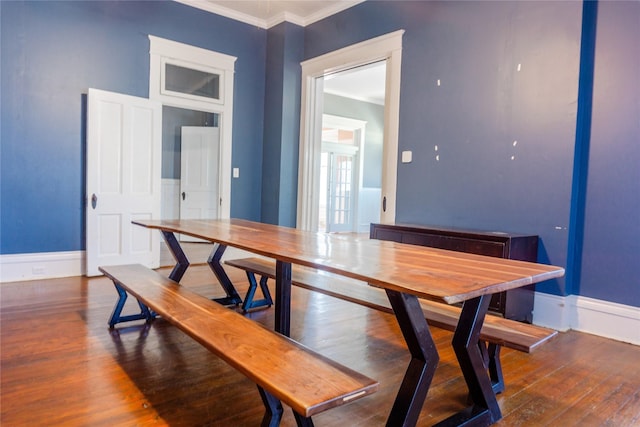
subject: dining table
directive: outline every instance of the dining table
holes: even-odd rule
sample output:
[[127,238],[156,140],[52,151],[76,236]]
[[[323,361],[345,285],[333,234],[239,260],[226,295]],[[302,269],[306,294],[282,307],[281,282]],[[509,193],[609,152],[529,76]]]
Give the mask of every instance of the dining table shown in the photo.
[[447,304],[461,304],[461,314],[452,339],[452,345],[469,391],[470,406],[435,425],[441,426],[464,425],[490,425],[502,417],[479,344],[480,333],[492,294],[564,276],[563,267],[458,252],[381,240],[357,237],[350,234],[313,232],[241,219],[176,219],[172,220],[134,220],[134,224],[161,232],[168,247],[177,263],[168,277],[179,283],[190,264],[176,235],[183,234],[215,243],[207,262],[227,295],[215,300],[226,305],[242,304],[242,299],[220,263],[227,247],[233,247],[276,260],[276,270],[274,307],[276,331],[289,336],[291,320],[291,281],[292,263],[356,279],[385,290],[411,356],[387,421],[388,426],[416,426],[439,359],[438,352],[418,299],[425,299]]

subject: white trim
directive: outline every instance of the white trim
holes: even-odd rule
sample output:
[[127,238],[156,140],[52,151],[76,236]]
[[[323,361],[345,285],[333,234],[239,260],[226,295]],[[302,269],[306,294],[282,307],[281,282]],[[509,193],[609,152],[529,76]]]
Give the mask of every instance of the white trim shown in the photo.
[[[223,114],[232,109],[233,79],[236,57],[181,43],[149,35],[150,47],[149,99],[159,101],[165,105]],[[204,71],[221,72],[221,84],[225,85],[221,89],[221,97],[225,94],[232,94],[228,98],[217,101],[206,99],[185,99],[181,96],[174,96],[163,94],[161,77],[162,71],[162,64],[168,60],[171,63]]]
[[162,196],[161,219],[168,219],[179,218],[180,206],[179,196],[180,194],[180,179],[162,179]]
[[318,188],[317,159],[319,151],[319,131],[315,125],[322,112],[315,111],[320,108],[317,104],[323,76],[373,62],[385,60],[387,65],[386,80],[384,122],[384,142],[382,171],[383,177],[383,185],[381,198],[387,198],[386,213],[381,211],[380,222],[395,223],[396,199],[398,135],[399,119],[400,77],[403,29],[356,44],[302,62],[302,80],[299,163],[298,189],[297,228],[313,231],[313,212],[317,210],[317,204],[313,200]]
[[563,331],[571,329],[633,344],[640,345],[640,307],[636,307],[575,295],[564,297],[536,292],[535,297],[533,323]]
[[324,8],[305,17],[302,17],[289,12],[283,12],[263,18],[261,18],[213,3],[208,1],[196,0],[174,0],[179,3],[242,22],[264,29],[268,29],[285,21],[290,22],[303,27],[340,12],[361,3],[366,0],[344,0],[329,4]]
[[[204,66],[201,64],[196,64],[189,62],[166,57],[161,57],[161,70],[160,95],[170,97],[169,99],[173,100],[173,97],[180,97],[195,101],[203,101],[208,104],[209,103],[224,104],[225,88],[224,79],[225,71],[218,69]],[[195,70],[218,76],[220,81],[219,88],[219,93],[217,98],[195,95],[183,92],[177,92],[166,88],[166,72],[164,72],[167,64],[189,69]]]
[[327,7],[303,18],[303,23],[298,25],[306,26],[314,23],[321,20],[350,8],[359,4],[366,0],[342,0],[342,1],[328,5]]
[[85,275],[85,251],[71,251],[69,252],[60,252],[6,255],[0,255],[0,282],[6,282],[36,280]]
[[534,297],[533,323],[537,325],[552,328],[561,331],[567,331],[571,328],[570,311],[568,308],[568,302],[566,297],[537,292],[535,292]]
[[[149,35],[150,49],[149,98],[160,102],[164,105],[201,111],[220,113],[220,163],[219,192],[221,199],[219,209],[219,218],[225,219],[230,217],[231,193],[232,132],[233,115],[234,71],[236,57],[181,43]],[[211,69],[220,70],[222,74],[221,79],[221,101],[217,102],[194,99],[189,99],[179,96],[170,96],[161,92],[161,77],[162,64],[167,58],[174,62],[179,61],[185,64],[194,64],[194,67],[206,67],[203,69]],[[229,96],[223,97],[223,93]]]
[[267,28],[265,20],[213,3],[208,1],[188,0],[175,0],[176,2],[208,12],[242,22],[265,29]]

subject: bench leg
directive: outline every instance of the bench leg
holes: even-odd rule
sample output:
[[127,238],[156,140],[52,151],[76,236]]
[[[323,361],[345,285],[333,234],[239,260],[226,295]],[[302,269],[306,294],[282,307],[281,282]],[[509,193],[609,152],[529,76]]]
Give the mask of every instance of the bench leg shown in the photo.
[[217,302],[225,306],[234,305],[238,305],[242,303],[242,299],[238,293],[220,262],[227,246],[216,243],[209,257],[207,262],[226,294],[226,297],[213,299]]
[[254,273],[247,271],[246,274],[249,281],[249,287],[242,306],[243,310],[245,313],[254,308],[265,307],[271,307],[273,304],[272,298],[267,284],[268,280],[268,276],[261,276],[259,284],[264,297],[263,299],[254,301],[254,297],[258,286]]
[[118,300],[110,317],[108,323],[110,328],[112,328],[118,323],[144,319],[148,322],[152,320],[156,315],[150,311],[147,306],[138,301],[137,302],[140,308],[141,312],[138,314],[122,316],[121,314],[127,299],[128,295],[124,289],[119,284],[114,281],[114,285],[118,294]]
[[283,408],[280,400],[268,392],[263,389],[262,387],[258,386],[258,390],[260,394],[262,400],[266,409],[265,414],[262,420],[261,427],[277,427],[280,423],[283,413]]
[[501,346],[496,344],[489,344],[487,352],[488,356],[488,368],[490,377],[492,384],[493,389],[495,394],[499,394],[505,390],[505,387],[503,375],[500,358],[500,354]]

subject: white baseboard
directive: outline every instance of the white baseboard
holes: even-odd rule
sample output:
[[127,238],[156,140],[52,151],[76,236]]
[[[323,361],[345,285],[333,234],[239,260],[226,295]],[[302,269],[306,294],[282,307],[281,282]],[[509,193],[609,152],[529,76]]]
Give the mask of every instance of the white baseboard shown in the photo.
[[537,292],[536,291],[534,299],[533,323],[537,325],[547,327],[561,331],[568,331],[571,327],[570,310],[568,309],[569,303],[566,297]]
[[[640,345],[640,308],[574,295],[564,297],[536,292],[533,319],[534,324],[564,331],[571,329],[634,344]],[[24,281],[85,275],[85,251],[74,251],[72,252],[61,252],[7,255],[0,255],[0,282]],[[234,249],[230,247],[224,257],[230,256]],[[239,249],[237,255],[244,255]]]
[[85,251],[71,251],[69,252],[59,252],[9,255],[0,255],[0,282],[5,282],[35,280],[75,276],[80,276],[85,274]]
[[536,292],[535,297],[533,323],[562,331],[571,329],[633,344],[640,345],[640,307],[636,307],[575,295],[563,297]]

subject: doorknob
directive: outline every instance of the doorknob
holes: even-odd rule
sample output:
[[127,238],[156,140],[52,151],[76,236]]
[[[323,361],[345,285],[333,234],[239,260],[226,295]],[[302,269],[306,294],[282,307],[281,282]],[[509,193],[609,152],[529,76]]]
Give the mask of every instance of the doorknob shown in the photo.
[[93,209],[96,209],[97,203],[97,197],[95,193],[94,193],[91,198],[91,204]]
[[382,209],[383,207],[383,212],[386,212],[386,196],[384,196],[383,199],[383,204]]
[[183,202],[185,200],[186,194],[187,193],[183,192],[181,194]]

